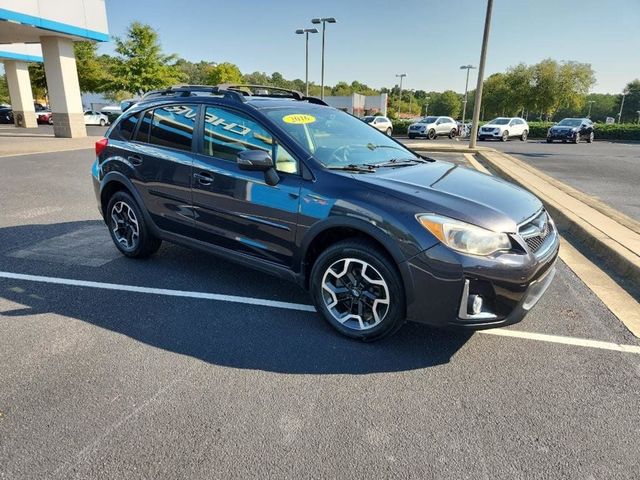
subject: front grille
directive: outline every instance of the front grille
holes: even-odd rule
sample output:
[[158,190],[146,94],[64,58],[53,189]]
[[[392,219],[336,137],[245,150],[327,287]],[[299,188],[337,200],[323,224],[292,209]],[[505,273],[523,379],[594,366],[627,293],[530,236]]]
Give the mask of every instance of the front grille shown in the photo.
[[538,215],[519,227],[519,233],[532,253],[536,253],[542,246],[549,235],[552,228],[550,223],[550,219],[546,211],[542,210]]

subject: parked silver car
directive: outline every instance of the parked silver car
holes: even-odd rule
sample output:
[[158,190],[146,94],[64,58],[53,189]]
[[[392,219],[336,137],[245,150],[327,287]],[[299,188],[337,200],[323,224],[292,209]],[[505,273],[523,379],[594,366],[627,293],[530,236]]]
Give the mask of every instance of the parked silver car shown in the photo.
[[393,131],[393,126],[391,121],[387,117],[381,116],[364,116],[362,120],[390,137]]
[[458,127],[456,122],[451,117],[441,116],[428,116],[421,119],[417,122],[410,125],[408,129],[408,135],[410,139],[418,137],[426,137],[429,139],[434,139],[439,136],[447,135],[450,138],[454,138],[458,132]]

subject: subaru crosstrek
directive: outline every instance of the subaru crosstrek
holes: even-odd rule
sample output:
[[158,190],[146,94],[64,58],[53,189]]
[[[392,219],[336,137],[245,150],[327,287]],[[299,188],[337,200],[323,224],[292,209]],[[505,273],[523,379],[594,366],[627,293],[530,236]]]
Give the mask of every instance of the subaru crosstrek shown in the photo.
[[520,321],[545,292],[554,275],[559,239],[555,225],[539,200],[530,193],[503,180],[467,168],[425,158],[349,114],[327,106],[321,100],[267,87],[222,86],[218,87],[178,87],[148,95],[125,111],[97,144],[92,176],[99,207],[116,247],[127,257],[142,258],[155,253],[163,240],[201,249],[296,282],[309,290],[317,311],[340,333],[368,341],[393,333],[406,319],[437,326],[456,325],[475,329],[501,326]]

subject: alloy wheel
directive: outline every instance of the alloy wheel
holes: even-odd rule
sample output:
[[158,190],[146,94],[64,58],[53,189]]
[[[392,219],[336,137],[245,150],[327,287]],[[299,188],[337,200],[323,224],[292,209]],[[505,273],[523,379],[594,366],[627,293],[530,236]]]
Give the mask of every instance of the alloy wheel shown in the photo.
[[328,267],[323,276],[322,283],[322,298],[327,309],[336,321],[348,328],[361,331],[373,328],[380,324],[388,313],[390,305],[390,295],[388,286],[385,280],[376,268],[364,260],[353,258],[345,258],[336,261]]
[[119,244],[127,250],[133,250],[137,247],[139,240],[139,227],[138,220],[132,208],[126,203],[122,201],[118,201],[113,206],[111,212],[111,226],[114,237]]

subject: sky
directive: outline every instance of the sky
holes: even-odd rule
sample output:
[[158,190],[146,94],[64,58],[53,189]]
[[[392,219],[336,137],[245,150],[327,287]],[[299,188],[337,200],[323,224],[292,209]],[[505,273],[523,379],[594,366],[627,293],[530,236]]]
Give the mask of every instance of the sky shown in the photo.
[[[462,64],[478,65],[486,7],[486,0],[322,0],[317,2],[293,0],[106,0],[110,35],[123,36],[128,25],[135,20],[149,24],[159,32],[163,50],[193,61],[205,60],[219,62],[227,61],[237,64],[243,73],[257,71],[282,73],[287,79],[304,78],[304,36],[293,33],[298,28],[311,27],[310,18],[335,16],[337,23],[327,25],[325,84],[357,80],[376,88],[397,84],[396,74],[406,73],[402,88],[442,91],[448,89],[464,91],[465,72],[458,69]],[[596,72],[597,83],[591,91],[601,93],[619,93],[629,81],[640,77],[640,0],[495,0],[485,77],[522,62],[530,65],[548,57],[590,63]],[[310,40],[310,80],[320,84],[321,35],[311,35]],[[100,53],[113,53],[113,43],[101,44]],[[471,71],[470,88],[475,87],[476,71]]]

